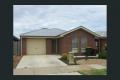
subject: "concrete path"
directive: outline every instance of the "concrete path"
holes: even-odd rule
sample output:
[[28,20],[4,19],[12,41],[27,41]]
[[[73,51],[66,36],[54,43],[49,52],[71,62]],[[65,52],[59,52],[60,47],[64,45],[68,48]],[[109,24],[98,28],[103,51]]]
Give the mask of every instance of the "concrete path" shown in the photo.
[[25,55],[27,56],[23,56],[21,60],[17,66],[16,68],[18,69],[21,68],[36,68],[45,67],[49,67],[62,66],[66,66],[68,65],[58,59],[59,58],[61,57],[58,55]]
[[48,67],[34,68],[22,68],[14,69],[13,74],[16,75],[44,75],[57,74],[55,75],[63,73],[63,74],[66,73],[64,74],[71,73],[67,75],[71,75],[70,74],[72,75],[72,72],[74,76],[74,72],[76,72],[82,70],[86,70],[90,69],[90,67],[86,65],[70,65],[68,66],[60,66],[52,67]]

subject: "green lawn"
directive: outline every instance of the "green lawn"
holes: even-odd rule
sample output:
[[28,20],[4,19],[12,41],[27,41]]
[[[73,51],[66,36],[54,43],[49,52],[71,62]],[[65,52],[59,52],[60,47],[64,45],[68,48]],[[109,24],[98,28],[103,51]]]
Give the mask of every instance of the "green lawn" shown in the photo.
[[90,70],[82,70],[78,72],[82,74],[85,75],[106,75],[107,74],[107,70],[105,69],[94,69]]

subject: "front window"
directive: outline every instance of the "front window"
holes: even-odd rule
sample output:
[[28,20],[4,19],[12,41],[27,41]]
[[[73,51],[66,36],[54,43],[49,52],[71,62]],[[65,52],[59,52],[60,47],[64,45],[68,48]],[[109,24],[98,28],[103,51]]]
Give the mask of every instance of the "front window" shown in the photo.
[[96,48],[98,46],[98,42],[96,40],[95,44],[96,42]]
[[77,53],[78,51],[78,39],[76,35],[73,35],[72,40],[72,52]]
[[81,52],[84,53],[86,49],[87,45],[87,37],[86,36],[82,36],[81,39]]

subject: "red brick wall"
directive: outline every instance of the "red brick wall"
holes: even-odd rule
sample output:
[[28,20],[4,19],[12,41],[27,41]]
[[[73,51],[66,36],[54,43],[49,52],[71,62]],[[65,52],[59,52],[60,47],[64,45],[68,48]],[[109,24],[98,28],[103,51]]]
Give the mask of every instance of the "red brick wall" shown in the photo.
[[62,38],[60,38],[59,43],[59,49],[60,53],[66,53],[70,51],[71,47],[70,48],[71,44],[71,35],[68,35]]
[[59,39],[59,52],[62,53],[67,53],[71,51],[71,48],[72,36],[74,34],[79,37],[77,38],[79,39],[78,41],[79,45],[78,43],[79,52],[80,54],[80,38],[82,35],[86,35],[88,40],[86,41],[88,41],[87,46],[94,48],[96,48],[95,44],[95,40],[93,39],[95,39],[93,35],[81,29],[77,30],[68,34],[63,37]]
[[50,39],[46,39],[46,54],[52,54],[52,40]]
[[25,55],[26,53],[26,38],[22,38],[22,55]]

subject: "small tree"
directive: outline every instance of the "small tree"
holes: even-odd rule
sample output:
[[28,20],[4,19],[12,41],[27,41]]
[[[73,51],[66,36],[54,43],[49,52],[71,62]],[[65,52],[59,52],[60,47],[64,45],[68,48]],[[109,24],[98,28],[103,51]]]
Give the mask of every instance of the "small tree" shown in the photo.
[[63,53],[60,59],[65,60],[67,60],[68,53]]

